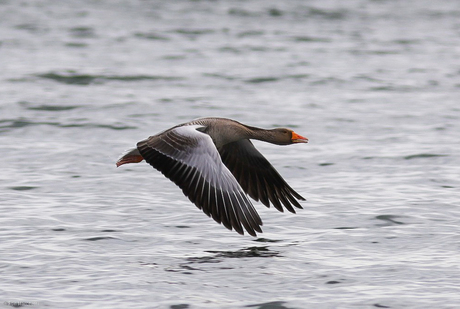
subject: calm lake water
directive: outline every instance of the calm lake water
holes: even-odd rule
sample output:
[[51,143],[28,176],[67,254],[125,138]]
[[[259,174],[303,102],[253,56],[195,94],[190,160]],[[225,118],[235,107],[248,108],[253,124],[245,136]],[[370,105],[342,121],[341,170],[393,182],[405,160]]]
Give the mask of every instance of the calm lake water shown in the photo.
[[[26,1],[0,0],[0,243],[0,308],[166,308],[170,309],[225,308],[289,309],[324,308],[455,308],[460,306],[460,8],[458,1],[385,1],[369,0],[343,1],[106,1]],[[294,188],[307,199],[296,215],[255,204],[264,222],[264,233],[255,238],[226,230],[194,207],[175,185],[145,163],[114,167],[119,155],[140,140],[179,123],[205,116],[228,117],[259,128],[288,127],[309,138],[311,143],[284,147],[263,143],[254,143]]]

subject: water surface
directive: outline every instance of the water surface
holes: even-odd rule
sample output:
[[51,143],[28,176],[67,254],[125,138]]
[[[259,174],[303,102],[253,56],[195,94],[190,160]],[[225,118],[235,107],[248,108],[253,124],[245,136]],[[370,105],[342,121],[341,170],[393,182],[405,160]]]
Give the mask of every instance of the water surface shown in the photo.
[[[50,1],[21,2],[0,0],[0,141],[2,158],[0,162],[0,266],[2,277],[0,306],[31,308],[257,308],[261,309],[310,308],[455,308],[460,302],[459,255],[460,197],[459,120],[460,70],[458,58],[460,9],[456,1],[284,1]],[[236,234],[213,222],[185,198],[177,187],[145,163],[115,168],[117,157],[138,141],[178,123],[205,116],[229,117],[257,127],[289,126],[310,139],[310,144],[282,147],[258,142],[254,144],[307,201],[295,216],[255,203],[264,223],[264,233],[255,238]]]

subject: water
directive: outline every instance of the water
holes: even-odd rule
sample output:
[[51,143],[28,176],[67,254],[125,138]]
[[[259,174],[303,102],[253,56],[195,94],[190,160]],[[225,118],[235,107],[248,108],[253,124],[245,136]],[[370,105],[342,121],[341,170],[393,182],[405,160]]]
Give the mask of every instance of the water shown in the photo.
[[[459,148],[460,126],[459,7],[456,1],[239,1],[4,1],[0,1],[0,120],[1,170],[0,265],[1,273],[0,306],[7,308],[246,308],[273,309],[292,308],[454,308],[460,305],[459,233],[460,169]],[[178,123],[205,116],[229,117],[250,125],[262,127],[286,126],[311,139],[309,144],[282,147],[256,142],[256,146],[307,201],[296,215],[255,204],[265,224],[259,238],[238,235],[213,222],[187,200],[174,185],[145,163],[115,168],[117,157],[138,141]]]

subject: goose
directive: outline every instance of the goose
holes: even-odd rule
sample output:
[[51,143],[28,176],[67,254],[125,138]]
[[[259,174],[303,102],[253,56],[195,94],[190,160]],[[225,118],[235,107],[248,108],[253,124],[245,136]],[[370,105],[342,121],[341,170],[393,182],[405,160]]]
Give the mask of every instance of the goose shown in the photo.
[[268,207],[272,204],[278,211],[283,212],[283,207],[295,214],[295,208],[303,209],[299,202],[305,200],[300,194],[293,190],[269,162],[254,146],[250,139],[258,140],[278,145],[285,145],[301,143],[307,143],[308,139],[287,128],[263,129],[246,125],[234,120],[225,118],[210,117],[198,119],[178,125],[150,137],[137,143],[137,147],[126,152],[116,163],[117,167],[130,163],[138,163],[144,160],[181,188],[185,196],[207,215],[230,230],[234,229],[238,233],[244,236],[244,229],[252,236],[256,237],[257,233],[262,233],[262,221],[247,195]]

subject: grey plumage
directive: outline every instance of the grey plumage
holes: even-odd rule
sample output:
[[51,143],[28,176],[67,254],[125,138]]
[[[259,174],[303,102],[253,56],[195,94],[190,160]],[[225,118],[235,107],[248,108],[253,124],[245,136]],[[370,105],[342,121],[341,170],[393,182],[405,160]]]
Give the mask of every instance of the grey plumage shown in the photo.
[[298,201],[305,199],[291,188],[273,167],[253,145],[249,139],[257,139],[280,145],[309,141],[290,130],[283,128],[268,130],[247,126],[233,120],[222,118],[202,118],[173,127],[138,143],[136,148],[126,154],[118,161],[117,166],[127,163],[138,162],[143,159],[180,187],[185,195],[206,214],[229,229],[244,235],[244,228],[251,236],[256,236],[256,232],[261,233],[262,221],[246,194],[257,201],[259,200],[268,207],[273,204],[276,209],[283,212],[283,206],[291,212],[295,213],[294,207],[302,208]]

